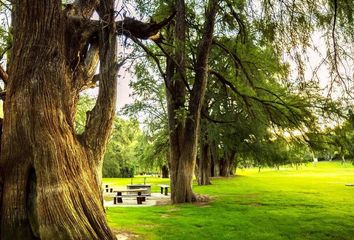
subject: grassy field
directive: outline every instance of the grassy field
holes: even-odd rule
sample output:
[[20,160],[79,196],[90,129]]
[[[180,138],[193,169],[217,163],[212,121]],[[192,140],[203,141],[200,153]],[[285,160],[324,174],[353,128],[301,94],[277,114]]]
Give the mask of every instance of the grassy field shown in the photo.
[[[297,170],[292,168],[281,168],[280,170],[264,169],[259,174],[257,169],[238,170],[236,177],[212,179],[213,185],[207,186],[195,186],[194,189],[196,193],[209,195],[213,200],[207,204],[187,204],[134,208],[109,208],[107,212],[108,220],[112,228],[125,233],[130,233],[133,239],[180,239],[184,240],[235,239],[243,240],[252,239],[265,239],[269,240],[286,239],[297,240],[310,239],[316,240],[327,239],[339,240],[346,239],[354,239],[354,187],[344,186],[348,183],[354,183],[354,167],[350,164],[343,164],[332,162],[324,162],[316,166],[310,165],[301,167]],[[122,185],[130,183],[131,179],[105,179],[106,182]],[[147,178],[148,183],[156,184],[169,182],[156,178]],[[143,181],[134,178],[134,183],[139,183]],[[158,192],[157,187],[152,190]]]

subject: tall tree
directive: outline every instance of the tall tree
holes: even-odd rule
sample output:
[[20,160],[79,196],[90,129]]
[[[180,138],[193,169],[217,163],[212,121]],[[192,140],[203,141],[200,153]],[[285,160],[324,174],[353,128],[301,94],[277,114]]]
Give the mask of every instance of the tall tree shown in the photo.
[[[146,39],[155,34],[167,22],[146,24],[130,18],[115,22],[115,0],[100,1],[96,0],[78,0],[63,8],[61,1],[44,1],[40,0],[26,1],[12,1],[13,41],[7,79],[2,78],[7,82],[1,150],[0,173],[1,239],[115,239],[106,222],[101,189],[102,158],[110,131],[115,111],[116,93],[116,74],[119,66],[116,62],[116,34],[124,34]],[[84,132],[78,136],[75,131],[74,120],[79,92],[99,81],[99,93],[94,108],[88,113]],[[100,21],[90,19],[95,10],[99,14]],[[99,62],[99,74],[95,76],[95,70]]]
[[209,0],[207,4],[205,15],[205,19],[202,36],[198,44],[198,49],[194,74],[194,80],[192,89],[190,89],[187,104],[186,89],[186,84],[188,84],[186,77],[186,16],[186,5],[184,0],[177,0],[176,4],[175,37],[175,62],[170,57],[167,61],[166,80],[166,85],[170,139],[170,160],[171,198],[173,203],[192,202],[195,198],[192,189],[192,183],[196,159],[201,109],[206,89],[208,69],[208,57],[210,52],[216,16],[219,8],[218,0]]

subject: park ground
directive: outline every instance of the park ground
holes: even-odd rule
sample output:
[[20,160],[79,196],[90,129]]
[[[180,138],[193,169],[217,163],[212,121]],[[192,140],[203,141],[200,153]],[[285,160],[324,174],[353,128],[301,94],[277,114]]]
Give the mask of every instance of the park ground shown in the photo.
[[[217,240],[228,239],[248,240],[269,239],[274,240],[281,239],[302,240],[306,239],[321,240],[331,239],[336,240],[354,240],[354,186],[345,186],[354,182],[354,166],[350,163],[342,164],[338,162],[320,162],[315,166],[311,164],[303,165],[298,168],[284,167],[278,170],[272,169],[262,169],[260,173],[257,169],[238,169],[236,177],[224,178],[214,178],[211,186],[193,186],[196,193],[209,196],[212,200],[207,203],[168,205],[147,207],[112,207],[107,209],[107,215],[110,226],[125,239],[157,239],[206,240],[213,239]],[[167,184],[169,180],[149,177],[146,182],[152,183],[154,193],[159,191],[157,184]],[[103,181],[120,185],[129,184],[132,179],[107,179]],[[135,183],[142,179],[134,178]]]

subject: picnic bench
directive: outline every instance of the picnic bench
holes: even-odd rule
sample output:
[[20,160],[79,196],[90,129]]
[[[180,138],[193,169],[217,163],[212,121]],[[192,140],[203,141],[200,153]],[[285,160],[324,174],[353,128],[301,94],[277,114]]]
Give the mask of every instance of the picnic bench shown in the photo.
[[106,193],[111,192],[112,193],[113,192],[113,188],[109,188],[109,185],[105,185],[105,191]]
[[161,190],[161,194],[165,193],[166,197],[168,195],[168,191],[169,185],[160,184],[162,185],[157,185],[159,186]]
[[[142,204],[142,202],[146,201],[146,196],[148,196],[150,195],[146,193],[148,189],[144,188],[139,188],[141,189],[125,189],[115,190],[116,194],[113,199],[113,204],[122,203],[123,203],[123,198],[135,198],[135,196],[137,200],[137,204]],[[127,194],[122,194],[125,193]]]

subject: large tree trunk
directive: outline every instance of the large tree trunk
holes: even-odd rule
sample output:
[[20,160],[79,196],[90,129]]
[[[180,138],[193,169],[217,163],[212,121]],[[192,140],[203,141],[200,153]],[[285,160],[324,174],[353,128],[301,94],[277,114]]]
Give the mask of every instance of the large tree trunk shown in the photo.
[[194,167],[193,160],[193,143],[190,147],[185,145],[185,128],[184,119],[181,119],[176,116],[177,111],[181,111],[184,109],[185,99],[185,87],[181,79],[185,76],[185,52],[186,30],[186,21],[185,4],[184,0],[176,0],[176,21],[174,35],[174,39],[176,44],[175,55],[175,59],[179,67],[170,59],[167,60],[167,65],[166,69],[167,75],[167,83],[166,88],[168,109],[170,148],[170,156],[169,158],[171,186],[171,199],[173,203],[191,202],[193,200],[194,196],[192,189],[192,183]]
[[217,8],[218,4],[218,0],[209,0],[207,10],[205,16],[204,33],[199,45],[198,49],[193,88],[190,92],[190,96],[188,106],[188,114],[183,117],[183,113],[187,113],[186,108],[186,101],[185,90],[187,82],[186,77],[186,58],[185,54],[186,34],[186,21],[185,4],[184,0],[176,0],[176,7],[175,40],[175,62],[169,58],[167,62],[166,83],[170,137],[170,158],[171,199],[173,203],[193,202],[196,199],[192,190],[192,184],[196,160],[198,138],[201,109],[205,93],[207,80],[207,62],[211,46]]
[[[68,54],[67,21],[62,9],[61,1],[15,1],[13,19],[14,31],[14,40],[9,72],[9,80],[4,108],[4,119],[0,167],[3,186],[1,208],[1,239],[115,239],[106,222],[101,193],[99,170],[111,122],[110,118],[101,125],[104,133],[99,138],[101,146],[96,146],[95,150],[88,150],[86,143],[91,142],[87,139],[79,140],[74,131],[73,118],[78,91],[72,87],[73,79],[72,70],[68,60]],[[112,41],[105,50],[115,50],[115,36]],[[113,105],[106,108],[106,112],[114,113],[114,97]],[[105,34],[116,33],[108,27]],[[111,58],[103,53],[105,59]],[[102,115],[107,116],[104,109]]]
[[[115,113],[117,79],[116,46],[116,34],[125,34],[145,39],[155,34],[174,17],[172,16],[159,23],[146,24],[130,18],[115,22],[114,0],[77,0],[62,10],[62,1],[45,1],[41,0],[23,1],[17,0],[13,2],[13,35],[14,39],[7,81],[0,163],[0,240],[12,239],[115,239],[106,222],[101,187],[102,160]],[[76,135],[73,121],[80,91],[95,84],[99,79],[99,92],[95,106],[88,114],[84,133],[80,136]],[[95,9],[101,21],[89,20]],[[95,69],[100,62],[99,74],[95,76]]]

